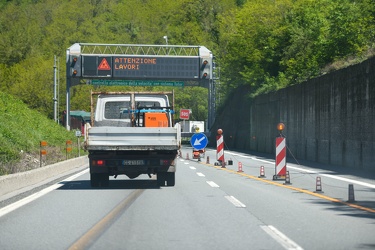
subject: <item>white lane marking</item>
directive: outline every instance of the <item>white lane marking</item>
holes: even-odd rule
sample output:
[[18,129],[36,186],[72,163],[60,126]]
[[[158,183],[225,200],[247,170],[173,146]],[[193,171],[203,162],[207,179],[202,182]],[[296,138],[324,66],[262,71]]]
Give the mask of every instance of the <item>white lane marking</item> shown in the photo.
[[0,217],[1,217],[25,205],[41,197],[46,194],[63,186],[65,183],[73,180],[89,171],[89,169],[86,169],[82,171],[66,179],[65,179],[58,183],[53,185],[33,194],[18,201],[2,208],[0,210]]
[[203,173],[197,172],[197,175],[201,177],[205,177],[205,175]]
[[181,163],[182,162],[186,161],[184,159],[180,159]]
[[192,166],[190,166],[190,169],[195,170],[196,168]]
[[244,208],[247,206],[245,205],[237,199],[235,197],[231,196],[225,196],[225,198],[229,201],[235,206],[240,208]]
[[[375,185],[365,182],[359,181],[352,179],[347,178],[329,174],[325,174],[318,171],[310,170],[297,167],[294,167],[289,165],[286,167],[292,169],[307,173],[314,174],[319,174],[319,175],[334,179],[340,180],[346,182],[355,184],[375,189]],[[275,162],[264,160],[258,159],[254,157],[244,155],[228,152],[225,154],[229,154],[242,157],[244,158],[248,158],[253,160],[262,162],[267,163],[274,164]]]
[[216,182],[210,181],[206,181],[208,185],[209,184],[211,187],[217,188],[220,186],[215,183]]
[[274,239],[286,249],[291,250],[303,250],[303,248],[301,247],[296,243],[290,239],[289,238],[274,227],[271,225],[265,225],[261,226],[261,228]]
[[187,165],[190,163],[188,162],[183,163],[186,165]]

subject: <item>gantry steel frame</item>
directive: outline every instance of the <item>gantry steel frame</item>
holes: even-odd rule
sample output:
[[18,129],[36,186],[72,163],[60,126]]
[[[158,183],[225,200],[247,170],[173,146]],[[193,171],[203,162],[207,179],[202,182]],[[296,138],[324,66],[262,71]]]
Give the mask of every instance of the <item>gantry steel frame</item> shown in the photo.
[[77,56],[88,55],[107,56],[114,55],[121,56],[125,55],[171,57],[209,57],[211,60],[210,77],[207,84],[204,87],[208,88],[208,106],[207,133],[213,124],[215,119],[216,99],[215,80],[213,77],[213,57],[212,52],[203,46],[179,45],[157,45],[135,44],[111,44],[89,43],[76,43],[67,49],[66,54],[66,65],[67,63],[66,74],[66,123],[65,125],[67,130],[70,130],[70,88],[72,86],[72,79],[69,72],[70,56],[73,55]]

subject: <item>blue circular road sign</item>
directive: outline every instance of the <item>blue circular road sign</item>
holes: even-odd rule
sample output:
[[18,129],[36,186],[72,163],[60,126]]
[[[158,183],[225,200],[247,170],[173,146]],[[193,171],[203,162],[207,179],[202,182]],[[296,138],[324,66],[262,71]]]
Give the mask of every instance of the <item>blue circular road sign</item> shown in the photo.
[[193,148],[197,149],[198,150],[204,149],[207,145],[208,143],[208,139],[204,133],[195,133],[191,138],[190,142]]

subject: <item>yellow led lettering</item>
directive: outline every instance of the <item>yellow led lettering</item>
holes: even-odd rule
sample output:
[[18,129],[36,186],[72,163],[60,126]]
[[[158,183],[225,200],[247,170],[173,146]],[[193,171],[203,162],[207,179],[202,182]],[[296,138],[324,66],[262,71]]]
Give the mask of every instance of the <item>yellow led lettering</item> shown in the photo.
[[116,57],[114,60],[114,66],[115,70],[140,70],[140,65],[145,64],[152,64],[156,65],[157,63],[157,59],[155,58],[132,57],[131,57]]

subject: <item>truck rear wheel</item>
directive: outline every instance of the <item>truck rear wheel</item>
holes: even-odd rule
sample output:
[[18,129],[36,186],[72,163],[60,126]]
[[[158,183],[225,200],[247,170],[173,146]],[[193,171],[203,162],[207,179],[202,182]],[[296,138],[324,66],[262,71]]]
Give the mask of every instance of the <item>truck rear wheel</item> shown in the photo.
[[94,173],[90,174],[90,181],[91,187],[100,187],[98,186],[104,187],[108,187],[109,185],[109,175],[107,174],[103,174]]
[[109,175],[107,174],[101,174],[101,186],[104,187],[108,187],[109,185]]
[[175,172],[168,172],[166,178],[167,176],[167,186],[175,186]]
[[157,174],[157,180],[158,186],[165,186],[166,178],[167,180],[167,175],[165,174],[168,174],[164,172],[160,172],[158,173]]
[[91,187],[99,187],[100,183],[100,178],[99,174],[90,174],[90,181]]
[[159,172],[161,173],[157,173],[157,181],[159,186],[175,186],[175,173],[173,172]]

